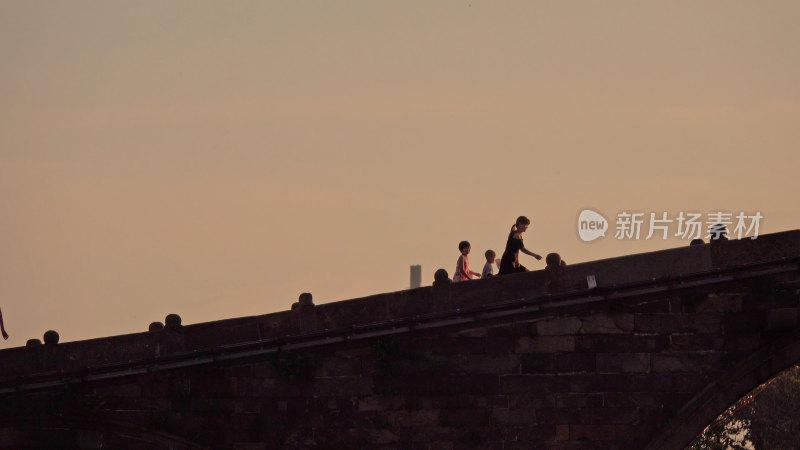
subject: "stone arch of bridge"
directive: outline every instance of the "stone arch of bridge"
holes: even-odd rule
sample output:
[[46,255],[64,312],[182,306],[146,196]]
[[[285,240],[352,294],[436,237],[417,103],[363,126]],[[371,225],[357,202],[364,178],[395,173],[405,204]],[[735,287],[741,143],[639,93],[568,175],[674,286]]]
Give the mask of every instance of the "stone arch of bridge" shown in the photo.
[[647,450],[683,449],[724,411],[749,392],[794,365],[800,363],[800,338],[781,347],[769,346],[753,353],[716,379],[711,381],[701,392],[683,406],[672,420],[658,432],[645,448]]

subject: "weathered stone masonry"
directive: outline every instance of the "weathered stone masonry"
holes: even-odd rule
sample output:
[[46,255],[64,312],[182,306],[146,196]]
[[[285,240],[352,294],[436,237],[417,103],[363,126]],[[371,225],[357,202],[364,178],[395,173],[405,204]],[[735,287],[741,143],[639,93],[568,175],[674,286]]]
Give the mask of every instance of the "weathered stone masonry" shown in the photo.
[[[741,395],[800,359],[797,329],[800,232],[794,231],[716,245],[695,246],[573,265],[554,272],[542,271],[440,287],[430,287],[317,306],[313,308],[49,346],[10,349],[0,352],[0,392],[3,404],[0,415],[0,448],[133,448],[499,448],[682,448],[708,423]],[[586,275],[596,275],[598,288],[586,289]]]

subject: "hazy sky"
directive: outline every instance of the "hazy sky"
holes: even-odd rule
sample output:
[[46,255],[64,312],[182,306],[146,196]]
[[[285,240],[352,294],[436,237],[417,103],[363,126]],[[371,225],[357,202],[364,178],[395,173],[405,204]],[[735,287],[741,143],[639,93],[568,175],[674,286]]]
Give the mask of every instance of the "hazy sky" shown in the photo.
[[[17,346],[54,328],[64,341],[141,331],[173,311],[192,323],[285,310],[306,290],[320,303],[408,288],[410,264],[422,264],[425,285],[438,267],[454,272],[460,240],[472,241],[472,268],[479,271],[487,247],[502,252],[510,224],[522,213],[534,221],[524,240],[528,248],[543,254],[556,250],[570,263],[686,245],[683,239],[617,240],[613,229],[596,242],[583,243],[577,235],[577,213],[589,206],[613,222],[619,212],[761,212],[760,234],[800,228],[798,165],[800,158],[800,3],[793,1],[626,1],[394,1],[4,1],[0,3],[0,304],[11,339],[0,345]],[[535,270],[545,265],[522,254],[522,263]]]

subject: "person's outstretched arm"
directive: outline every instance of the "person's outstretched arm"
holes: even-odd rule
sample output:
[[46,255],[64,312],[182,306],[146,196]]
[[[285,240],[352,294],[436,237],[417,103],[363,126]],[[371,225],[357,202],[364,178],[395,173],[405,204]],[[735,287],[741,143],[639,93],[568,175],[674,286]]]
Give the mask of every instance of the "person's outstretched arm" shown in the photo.
[[523,247],[519,249],[521,250],[521,251],[531,256],[532,256],[538,260],[540,260],[542,259],[541,255],[539,255],[526,249]]

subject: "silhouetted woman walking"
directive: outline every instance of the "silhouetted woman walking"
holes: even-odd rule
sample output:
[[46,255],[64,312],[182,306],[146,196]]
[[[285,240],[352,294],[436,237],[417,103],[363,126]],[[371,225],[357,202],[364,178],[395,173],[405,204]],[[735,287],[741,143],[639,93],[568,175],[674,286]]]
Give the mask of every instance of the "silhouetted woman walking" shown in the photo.
[[524,272],[528,270],[519,263],[519,251],[532,256],[538,260],[543,259],[540,255],[525,249],[521,235],[527,230],[530,225],[530,220],[524,216],[517,217],[516,223],[511,228],[508,238],[505,250],[502,256],[499,272],[499,275],[505,275],[513,273]]

